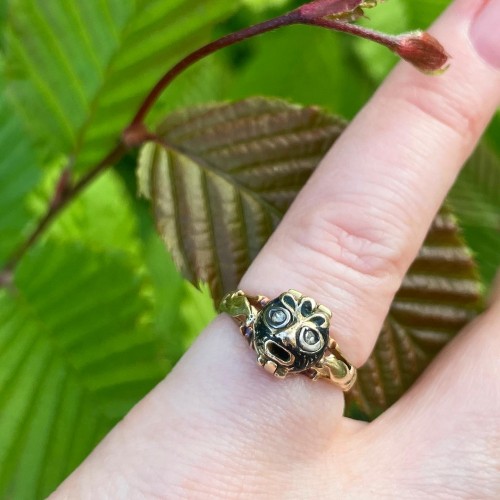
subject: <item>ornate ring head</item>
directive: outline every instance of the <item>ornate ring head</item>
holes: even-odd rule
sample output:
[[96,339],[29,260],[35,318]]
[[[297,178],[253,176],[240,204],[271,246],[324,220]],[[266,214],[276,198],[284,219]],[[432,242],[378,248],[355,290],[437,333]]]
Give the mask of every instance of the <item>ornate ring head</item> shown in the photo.
[[283,377],[290,373],[304,372],[314,366],[323,356],[328,346],[331,314],[325,307],[318,306],[312,298],[304,296],[297,292],[291,290],[282,294],[276,299],[269,302],[257,316],[254,329],[254,347],[259,356],[259,362],[277,376]]

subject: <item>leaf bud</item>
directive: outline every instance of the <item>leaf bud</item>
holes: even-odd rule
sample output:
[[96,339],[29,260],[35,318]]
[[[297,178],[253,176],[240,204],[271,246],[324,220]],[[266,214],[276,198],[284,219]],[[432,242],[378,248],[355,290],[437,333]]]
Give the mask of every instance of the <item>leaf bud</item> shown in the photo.
[[395,37],[394,44],[390,48],[403,59],[410,63],[422,72],[429,73],[434,73],[444,71],[447,67],[449,56],[442,45],[432,36],[425,32],[417,31]]

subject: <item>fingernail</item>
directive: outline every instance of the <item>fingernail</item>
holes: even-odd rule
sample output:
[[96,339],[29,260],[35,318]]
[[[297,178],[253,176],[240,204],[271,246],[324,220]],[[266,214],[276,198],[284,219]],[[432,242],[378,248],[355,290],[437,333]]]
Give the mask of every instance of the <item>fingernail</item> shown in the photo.
[[497,68],[500,68],[500,37],[498,31],[500,27],[500,0],[487,0],[486,3],[477,15],[472,24],[470,34],[472,42],[480,56],[487,62]]

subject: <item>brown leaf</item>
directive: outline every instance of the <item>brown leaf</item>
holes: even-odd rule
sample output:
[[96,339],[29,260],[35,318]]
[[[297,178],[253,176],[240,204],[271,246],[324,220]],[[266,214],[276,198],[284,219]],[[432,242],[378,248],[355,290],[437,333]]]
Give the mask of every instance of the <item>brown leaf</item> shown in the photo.
[[[150,143],[143,148],[139,163],[138,176],[141,193],[151,199],[158,228],[179,267],[192,283],[208,282],[215,301],[219,301],[223,294],[236,288],[239,281],[321,159],[344,128],[344,122],[315,108],[293,106],[282,101],[259,98],[180,111],[169,116],[156,131],[163,143]],[[360,373],[359,380],[349,397],[347,414],[372,419],[399,398],[438,352],[476,313],[480,304],[481,291],[472,257],[461,238],[454,217],[444,209],[436,219],[417,260],[410,269],[392,306],[373,355]]]
[[482,305],[482,288],[474,261],[461,236],[456,220],[448,209],[442,209],[433,224],[418,256],[408,272],[392,304],[373,353],[367,363],[359,370],[357,383],[347,396],[347,415],[365,419],[372,420],[395,402],[409,388],[439,351],[478,313]]
[[215,302],[220,300],[224,293],[235,288],[243,274],[276,227],[289,206],[320,160],[345,126],[344,121],[322,113],[318,108],[293,106],[282,101],[256,98],[234,103],[195,108],[170,115],[156,131],[169,147],[149,143],[142,151],[139,172],[141,192],[152,199],[158,228],[175,260],[188,280],[196,284],[201,281],[209,283]]

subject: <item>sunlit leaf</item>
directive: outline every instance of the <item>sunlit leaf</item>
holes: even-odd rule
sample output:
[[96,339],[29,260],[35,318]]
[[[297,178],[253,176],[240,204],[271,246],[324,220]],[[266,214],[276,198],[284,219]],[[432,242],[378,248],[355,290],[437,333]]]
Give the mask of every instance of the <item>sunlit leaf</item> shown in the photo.
[[[235,103],[192,109],[169,116],[157,131],[163,143],[148,144],[142,151],[138,173],[141,192],[152,200],[157,226],[179,267],[192,282],[207,281],[216,300],[224,293],[236,287],[242,275],[319,161],[342,129],[342,122],[313,108],[301,108],[273,100],[251,99]],[[436,219],[419,256],[409,271],[394,302],[373,355],[360,373],[359,383],[351,394],[348,414],[373,418],[399,398],[443,346],[478,312],[481,302],[481,290],[472,256],[460,236],[453,216],[445,209]]]
[[30,219],[30,215],[26,205],[26,197],[30,190],[34,188],[39,178],[36,158],[30,143],[24,136],[22,127],[18,119],[12,115],[11,109],[5,101],[5,96],[0,93],[0,266],[22,239],[24,235],[24,230]]
[[85,169],[97,162],[115,143],[140,102],[163,73],[183,56],[199,46],[207,38],[214,23],[235,9],[235,3],[219,0],[122,0],[118,2],[91,0],[71,3],[71,9],[66,3],[41,0],[11,0],[7,35],[7,75],[9,82],[9,91],[39,145],[52,155],[63,152],[76,158],[76,168]]
[[[103,175],[70,206],[48,231],[49,238],[22,262],[16,277],[14,294],[0,299],[8,301],[11,313],[17,322],[10,333],[6,316],[0,315],[0,485],[0,498],[42,498],[64,478],[86,455],[115,422],[162,377],[186,349],[200,326],[192,317],[201,318],[204,307],[196,308],[199,292],[192,299],[187,285],[169,261],[162,243],[157,240],[156,251],[140,236],[139,215],[118,174],[111,171]],[[28,376],[34,359],[43,354],[51,365],[59,367],[58,381],[49,373],[42,392],[33,390]],[[41,188],[30,197],[29,210],[37,215],[43,212],[57,176],[57,168],[46,170]],[[26,362],[25,373],[18,376],[12,373],[16,347],[36,337],[40,339]],[[88,379],[103,384],[109,381],[109,391],[102,394],[82,391]],[[116,408],[116,415],[112,420],[102,415],[108,400],[110,405],[123,401]],[[81,355],[87,359],[81,371],[72,369],[74,358]],[[1,340],[16,335],[12,349],[5,347]],[[124,383],[113,383],[113,369],[124,377]],[[7,396],[1,381],[12,380]],[[67,340],[70,344],[74,335],[79,337],[72,347],[61,344]],[[22,408],[11,406],[9,401],[19,400]],[[18,427],[13,431],[14,419],[19,417]],[[38,428],[29,418],[41,421]],[[73,416],[81,410],[81,420]],[[183,314],[186,308],[192,308],[188,315]],[[69,393],[61,393],[61,384]],[[48,450],[43,459],[43,447]],[[148,212],[147,220],[153,225]],[[29,427],[33,432],[23,431]]]
[[151,114],[151,122],[155,123],[162,119],[166,114],[176,109],[203,104],[209,102],[222,101],[225,97],[225,89],[231,77],[230,70],[220,54],[216,55],[201,61],[190,68],[184,73],[174,80],[165,93],[160,96],[159,100]]
[[0,498],[44,498],[73,470],[103,436],[165,373],[167,366],[158,339],[145,329],[152,306],[145,295],[143,281],[125,259],[109,253],[91,251],[79,244],[50,244],[35,249],[24,259],[17,271],[13,291],[0,291],[0,464]]
[[[0,26],[3,30],[7,15],[8,7],[8,3],[7,5],[8,0],[0,0]],[[3,49],[3,40],[4,39],[0,38],[0,48]]]
[[[141,258],[137,256],[139,250],[137,236],[136,217],[122,182],[118,175],[112,171],[108,171],[97,179],[59,215],[55,223],[47,229],[47,233],[50,237],[59,242],[77,242],[97,250],[113,251],[116,253],[137,255],[136,266],[142,265]],[[55,167],[46,171],[41,185],[29,198],[30,209],[36,219],[40,218],[45,211],[49,200],[53,193],[60,174],[59,167]]]

